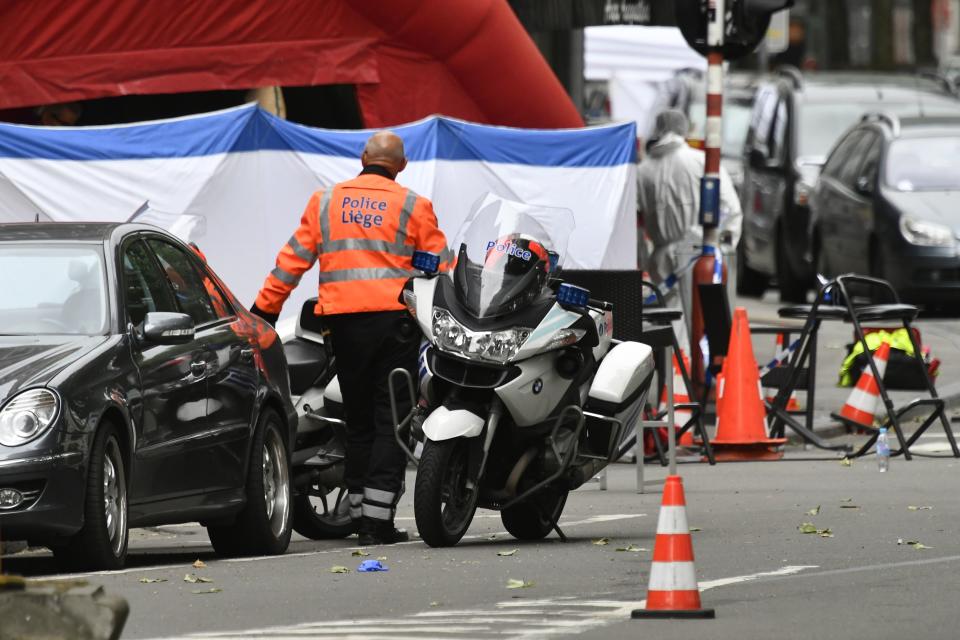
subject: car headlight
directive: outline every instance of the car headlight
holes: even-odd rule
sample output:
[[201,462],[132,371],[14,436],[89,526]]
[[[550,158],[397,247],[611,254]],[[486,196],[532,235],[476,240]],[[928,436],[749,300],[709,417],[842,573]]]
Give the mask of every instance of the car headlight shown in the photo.
[[24,391],[10,399],[0,410],[0,444],[11,447],[24,444],[37,437],[51,427],[57,417],[59,409],[59,397],[49,389],[38,388]]
[[899,224],[900,232],[909,243],[921,246],[945,247],[954,246],[954,233],[950,227],[937,223],[921,220],[904,215],[900,217]]
[[505,364],[515,357],[530,334],[530,330],[522,327],[493,331],[472,331],[463,326],[445,309],[435,309],[433,316],[432,333],[437,346],[443,350],[455,353],[471,359],[484,360]]

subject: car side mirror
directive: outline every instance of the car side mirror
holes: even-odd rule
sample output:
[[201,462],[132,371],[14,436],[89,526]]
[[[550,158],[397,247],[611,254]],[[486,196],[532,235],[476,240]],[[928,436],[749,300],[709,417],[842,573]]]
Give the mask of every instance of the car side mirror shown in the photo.
[[860,176],[857,180],[855,185],[857,193],[866,196],[870,196],[873,192],[873,188],[872,181],[866,176]]
[[150,312],[146,314],[139,333],[143,340],[152,344],[165,345],[183,344],[192,341],[195,336],[195,327],[192,319],[188,314],[167,312]]

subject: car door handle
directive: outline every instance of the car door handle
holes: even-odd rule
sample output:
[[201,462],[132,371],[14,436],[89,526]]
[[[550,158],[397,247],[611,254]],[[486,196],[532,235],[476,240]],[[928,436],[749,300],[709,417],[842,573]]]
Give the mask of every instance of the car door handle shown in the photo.
[[247,347],[240,350],[240,355],[241,359],[245,361],[249,361],[253,359],[254,353],[254,349],[251,347]]
[[207,369],[207,363],[204,361],[196,361],[191,363],[190,367],[193,374],[198,377],[203,375]]

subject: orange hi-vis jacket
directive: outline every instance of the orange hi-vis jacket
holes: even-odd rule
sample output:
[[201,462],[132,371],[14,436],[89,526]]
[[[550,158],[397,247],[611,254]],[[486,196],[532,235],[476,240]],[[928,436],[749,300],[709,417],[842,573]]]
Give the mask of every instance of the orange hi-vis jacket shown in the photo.
[[298,228],[278,255],[275,268],[267,278],[255,302],[257,308],[270,314],[277,314],[306,271],[319,260],[319,298],[315,311],[319,315],[398,310],[406,308],[398,299],[407,278],[421,274],[412,267],[412,254],[417,249],[439,254],[443,263],[448,262],[451,255],[430,201],[399,185],[393,180],[374,173],[365,172],[358,177],[313,194],[307,205]]

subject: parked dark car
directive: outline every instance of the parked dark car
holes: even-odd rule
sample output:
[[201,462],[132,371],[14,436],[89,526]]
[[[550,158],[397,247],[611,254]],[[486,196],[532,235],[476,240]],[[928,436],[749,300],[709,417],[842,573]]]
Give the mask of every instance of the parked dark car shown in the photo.
[[194,250],[160,229],[138,224],[46,224],[0,224],[0,530],[4,536],[50,547],[58,560],[73,568],[119,568],[125,563],[129,528],[197,520],[206,526],[215,551],[227,555],[283,553],[290,541],[291,521],[290,449],[297,425],[282,347],[273,329],[247,312]]
[[921,77],[849,73],[803,73],[790,69],[760,84],[757,91],[744,151],[743,232],[738,251],[737,291],[742,295],[761,295],[775,278],[783,301],[803,302],[813,281],[808,258],[809,199],[827,154],[841,134],[868,111],[885,110],[900,116],[960,115],[960,101],[948,92],[945,84]]
[[842,138],[830,155],[811,198],[811,234],[812,260],[817,272],[829,277],[848,272],[870,274],[890,281],[903,299],[919,302],[960,301],[960,210],[957,205],[960,192],[960,116],[951,118],[900,118],[891,114],[870,114]]

